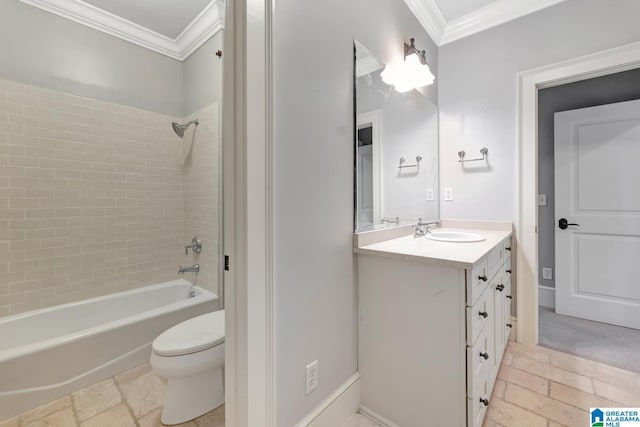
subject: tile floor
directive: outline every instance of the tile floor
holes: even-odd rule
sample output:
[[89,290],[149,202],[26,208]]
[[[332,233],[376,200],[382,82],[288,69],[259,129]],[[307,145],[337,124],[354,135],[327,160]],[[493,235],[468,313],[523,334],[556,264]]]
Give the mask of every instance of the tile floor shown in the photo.
[[[149,365],[145,364],[104,381],[24,413],[16,417],[0,422],[0,427],[161,427],[160,416],[165,383],[152,372]],[[186,427],[225,427],[224,405],[215,410],[181,426]]]
[[[587,425],[589,407],[640,407],[640,374],[627,371],[542,347],[530,348],[510,341],[507,348],[485,419],[484,427],[550,427]],[[139,367],[8,420],[0,423],[1,427],[160,427],[160,411],[165,383],[153,373],[148,364]],[[224,406],[182,426],[187,427],[224,427]],[[345,427],[380,427],[377,423],[357,413],[345,423]]]
[[[537,427],[584,426],[589,425],[588,410],[592,407],[640,407],[640,374],[620,369],[575,356],[538,346],[533,348],[510,342],[507,348],[496,382],[483,427]],[[379,427],[379,425],[363,415],[355,414],[343,427]]]

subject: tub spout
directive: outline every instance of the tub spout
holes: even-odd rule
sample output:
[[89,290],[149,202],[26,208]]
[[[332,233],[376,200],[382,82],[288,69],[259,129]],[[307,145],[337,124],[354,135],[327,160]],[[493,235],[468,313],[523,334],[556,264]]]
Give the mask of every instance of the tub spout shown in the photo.
[[180,266],[178,273],[179,274],[183,274],[186,272],[199,272],[199,264],[194,264],[196,265],[186,267],[184,266]]

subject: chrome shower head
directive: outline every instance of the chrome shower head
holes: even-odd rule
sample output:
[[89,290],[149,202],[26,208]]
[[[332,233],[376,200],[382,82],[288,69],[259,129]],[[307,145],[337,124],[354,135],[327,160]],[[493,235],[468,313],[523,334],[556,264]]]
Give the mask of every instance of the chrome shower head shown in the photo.
[[196,119],[185,124],[180,124],[176,122],[173,122],[172,125],[174,131],[181,139],[182,137],[183,139],[185,130],[192,124],[193,124],[197,127],[199,123],[200,122]]

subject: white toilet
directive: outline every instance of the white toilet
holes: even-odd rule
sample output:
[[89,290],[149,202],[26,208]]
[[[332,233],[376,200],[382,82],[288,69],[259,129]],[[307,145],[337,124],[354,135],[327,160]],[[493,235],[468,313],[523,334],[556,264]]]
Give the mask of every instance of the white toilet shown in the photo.
[[150,362],[153,371],[158,375],[168,380],[161,418],[162,424],[173,425],[183,423],[209,412],[224,403],[224,371],[225,310],[220,310],[187,320],[165,331],[153,341]]

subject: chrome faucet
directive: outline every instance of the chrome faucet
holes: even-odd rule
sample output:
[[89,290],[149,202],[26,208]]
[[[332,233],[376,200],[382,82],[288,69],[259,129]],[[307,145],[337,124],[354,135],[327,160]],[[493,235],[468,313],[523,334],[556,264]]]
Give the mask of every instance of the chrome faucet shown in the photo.
[[418,218],[418,223],[413,227],[415,228],[414,233],[414,238],[423,237],[429,234],[434,226],[439,226],[440,222],[439,220],[424,222],[423,223],[422,218]]
[[199,272],[199,264],[194,264],[196,265],[186,267],[181,265],[179,269],[178,274],[183,274],[186,272]]

